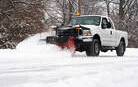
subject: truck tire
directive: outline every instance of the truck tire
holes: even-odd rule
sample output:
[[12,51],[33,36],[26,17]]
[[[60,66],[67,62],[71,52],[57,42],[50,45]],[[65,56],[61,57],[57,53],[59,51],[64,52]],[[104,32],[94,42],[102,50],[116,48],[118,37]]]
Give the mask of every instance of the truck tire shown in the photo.
[[126,49],[125,44],[126,43],[122,40],[121,40],[119,45],[116,49],[117,56],[123,56]]
[[89,46],[87,50],[86,51],[86,55],[89,56],[99,56],[100,50],[100,45],[99,40],[96,39],[95,38]]

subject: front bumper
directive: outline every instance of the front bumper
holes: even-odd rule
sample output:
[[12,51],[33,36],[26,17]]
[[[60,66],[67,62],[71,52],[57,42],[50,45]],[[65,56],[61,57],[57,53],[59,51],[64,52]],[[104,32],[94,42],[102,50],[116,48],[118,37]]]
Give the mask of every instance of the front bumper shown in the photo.
[[92,36],[81,36],[76,39],[78,39],[83,41],[84,42],[92,42]]

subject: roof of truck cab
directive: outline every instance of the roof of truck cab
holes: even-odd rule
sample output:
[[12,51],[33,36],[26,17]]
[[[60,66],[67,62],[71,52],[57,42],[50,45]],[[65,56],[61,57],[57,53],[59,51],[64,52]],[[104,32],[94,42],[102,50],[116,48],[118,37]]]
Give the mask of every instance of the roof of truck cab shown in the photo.
[[98,15],[79,15],[81,16],[76,16],[79,17],[90,16],[95,16],[104,17],[108,18],[108,16]]

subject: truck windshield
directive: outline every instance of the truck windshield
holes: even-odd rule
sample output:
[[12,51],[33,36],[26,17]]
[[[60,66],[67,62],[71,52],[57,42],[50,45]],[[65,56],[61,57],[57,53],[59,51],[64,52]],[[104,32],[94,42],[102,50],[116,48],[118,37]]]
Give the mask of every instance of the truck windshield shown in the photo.
[[100,23],[101,17],[97,16],[85,16],[81,17],[74,17],[70,22],[68,25],[96,25],[96,26],[100,25]]

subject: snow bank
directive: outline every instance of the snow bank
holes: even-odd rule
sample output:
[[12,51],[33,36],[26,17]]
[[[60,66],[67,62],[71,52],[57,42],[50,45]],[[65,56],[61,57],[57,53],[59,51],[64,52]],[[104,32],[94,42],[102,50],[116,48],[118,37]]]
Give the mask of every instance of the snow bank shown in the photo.
[[[33,56],[36,57],[43,57],[41,56],[45,57],[50,58],[48,57],[53,57],[57,56],[58,58],[66,56],[67,57],[71,56],[71,53],[69,51],[65,50],[63,50],[57,46],[53,45],[47,44],[46,43],[44,40],[49,33],[43,33],[40,35],[41,34],[37,34],[33,36],[28,38],[22,42],[18,44],[16,49],[14,50],[10,50],[8,49],[4,50],[0,50],[0,54],[1,52],[3,56],[0,56],[4,58],[8,56],[7,54],[11,54],[10,57],[17,57],[18,54],[18,57],[24,58],[32,56],[33,58]],[[40,40],[44,39],[43,40],[43,41]]]

